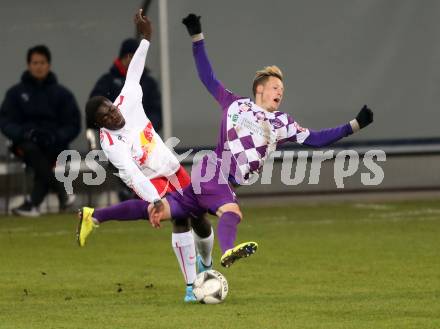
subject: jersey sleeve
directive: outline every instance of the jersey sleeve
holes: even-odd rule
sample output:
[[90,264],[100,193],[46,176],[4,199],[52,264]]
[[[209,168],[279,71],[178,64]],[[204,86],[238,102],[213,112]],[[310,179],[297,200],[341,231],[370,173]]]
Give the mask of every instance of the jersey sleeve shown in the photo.
[[277,128],[278,135],[277,138],[277,144],[282,144],[286,142],[296,142],[302,145],[306,139],[310,134],[310,130],[306,128],[301,127],[293,118],[293,117],[285,113],[281,114],[283,115],[277,117],[274,121],[274,125],[280,128]]
[[110,136],[105,136],[105,133],[102,139],[101,137],[101,146],[108,159],[118,170],[119,175],[123,182],[135,192],[142,199],[151,203],[156,200],[161,199],[156,189],[149,179],[145,176],[133,160],[129,149],[125,144],[118,141],[113,141]]
[[132,82],[139,83],[142,75],[145,68],[145,63],[148,50],[150,44],[148,40],[144,39],[140,42],[139,46],[134,54],[132,59],[127,70],[126,82]]
[[193,43],[193,54],[195,62],[199,77],[201,81],[205,86],[210,93],[215,99],[223,109],[228,108],[231,103],[238,99],[243,98],[228,90],[224,86],[216,77],[211,65],[205,49],[204,40],[200,40]]
[[288,141],[297,143],[313,147],[322,147],[327,146],[353,133],[352,129],[349,123],[341,125],[336,127],[319,130],[314,130],[306,128],[301,127],[290,115],[286,114],[287,118],[287,124],[280,137],[278,144],[281,144]]

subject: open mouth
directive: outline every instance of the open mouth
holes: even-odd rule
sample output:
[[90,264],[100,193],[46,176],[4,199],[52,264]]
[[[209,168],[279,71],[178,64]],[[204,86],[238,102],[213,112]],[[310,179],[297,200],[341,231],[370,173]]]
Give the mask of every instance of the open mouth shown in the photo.
[[279,98],[274,98],[273,101],[278,104],[280,103],[281,99]]

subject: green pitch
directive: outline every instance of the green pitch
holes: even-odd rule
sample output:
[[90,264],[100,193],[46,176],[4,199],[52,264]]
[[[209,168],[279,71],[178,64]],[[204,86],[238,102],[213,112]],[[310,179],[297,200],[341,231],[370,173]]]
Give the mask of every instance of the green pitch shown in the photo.
[[[85,248],[80,249],[73,238],[77,220],[73,215],[49,216],[36,219],[14,218],[0,218],[0,328],[119,328],[222,328],[440,328],[440,200],[423,202],[295,205],[290,207],[258,208],[244,208],[245,219],[239,229],[239,241],[256,240],[260,248],[255,256],[238,262],[229,269],[217,268],[227,277],[230,287],[228,298],[220,305],[185,305],[182,300],[184,295],[183,279],[171,248],[169,223],[159,230],[152,229],[146,221],[125,223],[113,222],[104,224],[92,235]],[[215,244],[215,265],[219,264],[219,249]]]

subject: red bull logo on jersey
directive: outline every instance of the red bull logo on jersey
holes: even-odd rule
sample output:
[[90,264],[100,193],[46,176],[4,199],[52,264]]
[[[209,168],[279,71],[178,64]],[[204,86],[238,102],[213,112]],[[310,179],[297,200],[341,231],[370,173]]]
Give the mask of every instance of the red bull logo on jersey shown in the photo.
[[146,162],[150,153],[152,152],[156,145],[156,142],[154,138],[154,129],[151,122],[149,122],[142,132],[140,134],[140,143],[142,151],[142,155],[140,159],[139,158],[139,162],[142,166]]
[[142,132],[141,135],[141,145],[144,145],[152,142],[154,134],[152,133],[154,132],[153,127],[151,122],[149,122]]

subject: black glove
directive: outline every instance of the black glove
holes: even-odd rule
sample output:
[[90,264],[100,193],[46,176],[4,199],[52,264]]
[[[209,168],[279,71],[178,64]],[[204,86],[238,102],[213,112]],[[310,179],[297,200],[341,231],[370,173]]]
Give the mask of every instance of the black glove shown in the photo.
[[190,14],[182,20],[182,22],[186,27],[190,36],[197,35],[195,34],[199,34],[202,33],[200,20],[201,16],[198,16],[192,13]]
[[25,139],[41,147],[42,148],[48,149],[55,145],[55,135],[45,130],[35,128],[30,130],[25,134]]
[[373,113],[371,109],[366,105],[364,105],[356,117],[356,119],[361,129],[367,126],[371,123],[373,122]]

